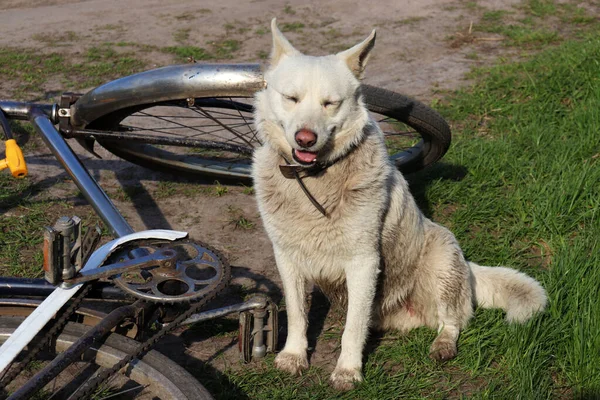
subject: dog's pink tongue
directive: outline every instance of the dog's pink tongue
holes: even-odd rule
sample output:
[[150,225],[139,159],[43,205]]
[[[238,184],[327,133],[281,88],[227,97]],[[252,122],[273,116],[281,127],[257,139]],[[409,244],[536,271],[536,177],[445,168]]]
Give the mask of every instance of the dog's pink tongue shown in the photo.
[[303,162],[307,163],[311,163],[315,161],[317,157],[317,154],[312,152],[305,151],[295,150],[295,154],[298,159]]

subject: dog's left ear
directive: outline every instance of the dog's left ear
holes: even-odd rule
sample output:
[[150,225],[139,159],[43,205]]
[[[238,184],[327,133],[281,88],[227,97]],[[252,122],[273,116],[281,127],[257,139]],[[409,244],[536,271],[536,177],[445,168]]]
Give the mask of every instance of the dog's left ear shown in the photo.
[[275,67],[285,56],[289,56],[301,54],[294,48],[277,27],[276,18],[273,18],[271,22],[271,26],[273,41],[273,46],[271,54],[271,67]]
[[376,31],[374,29],[367,39],[349,49],[335,55],[344,60],[357,79],[362,79],[365,67],[371,51],[374,47],[376,35]]

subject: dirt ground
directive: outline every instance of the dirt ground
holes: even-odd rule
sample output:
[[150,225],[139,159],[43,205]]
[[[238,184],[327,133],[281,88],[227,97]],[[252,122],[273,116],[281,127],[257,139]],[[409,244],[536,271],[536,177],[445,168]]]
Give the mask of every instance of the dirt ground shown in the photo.
[[[456,0],[386,0],[369,2],[353,0],[340,0],[333,2],[256,0],[245,2],[226,0],[211,2],[176,0],[3,0],[0,4],[0,46],[36,47],[42,52],[59,51],[65,54],[76,54],[85,48],[107,42],[127,41],[150,46],[174,46],[183,39],[186,43],[202,45],[225,38],[234,38],[242,44],[227,62],[263,62],[270,49],[269,21],[276,16],[280,24],[290,23],[286,34],[295,46],[305,52],[318,55],[343,50],[367,36],[372,28],[377,28],[377,43],[367,69],[365,82],[407,94],[428,103],[434,99],[440,90],[452,89],[468,84],[464,76],[473,66],[485,64],[510,51],[491,35],[483,40],[471,40],[468,26],[479,21],[484,9],[509,9],[515,0],[483,0],[475,2]],[[224,252],[233,266],[233,283],[236,296],[243,296],[258,290],[269,294],[279,301],[282,295],[270,244],[261,224],[254,198],[244,186],[219,186],[211,181],[192,181],[150,171],[120,160],[106,152],[101,152],[103,160],[95,159],[73,144],[92,174],[108,192],[135,230],[162,228],[188,231],[191,237],[210,244]],[[58,198],[85,212],[84,202],[50,153],[43,148],[27,155],[31,176],[43,189],[39,196]],[[233,333],[204,340],[191,334],[183,335],[188,356],[206,360],[219,369],[236,365],[238,358]],[[312,362],[334,365],[336,346],[316,351]],[[173,63],[173,58],[167,54],[152,51],[150,67]],[[49,97],[61,88],[61,82],[49,82],[39,91]],[[245,228],[234,224],[236,215],[242,215],[251,223]],[[40,36],[58,38],[51,45],[40,40]],[[8,90],[0,85],[0,98],[6,97]],[[70,40],[64,32],[73,32],[77,40]]]

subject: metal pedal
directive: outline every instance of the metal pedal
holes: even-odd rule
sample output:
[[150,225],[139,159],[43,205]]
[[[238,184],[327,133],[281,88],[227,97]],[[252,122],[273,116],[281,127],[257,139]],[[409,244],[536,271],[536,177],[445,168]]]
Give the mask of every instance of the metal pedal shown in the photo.
[[240,351],[241,359],[247,363],[255,359],[261,358],[265,357],[267,353],[275,351],[278,340],[278,306],[268,299],[266,308],[259,308],[249,311],[241,312],[239,318],[239,325],[238,346]]
[[101,237],[101,230],[97,225],[89,228],[84,236],[82,234],[82,227],[81,219],[75,216],[71,217],[64,216],[59,218],[53,227],[46,227],[44,233],[44,240],[43,253],[44,257],[43,268],[45,272],[45,279],[54,286],[58,285],[66,279],[71,279],[81,270],[95,249],[99,242]]

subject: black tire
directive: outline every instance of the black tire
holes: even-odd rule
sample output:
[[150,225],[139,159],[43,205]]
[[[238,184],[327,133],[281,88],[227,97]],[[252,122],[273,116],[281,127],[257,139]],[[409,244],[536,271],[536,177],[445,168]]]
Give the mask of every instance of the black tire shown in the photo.
[[[139,165],[153,169],[187,175],[205,175],[217,178],[234,179],[249,182],[250,178],[252,149],[260,144],[251,125],[253,109],[249,98],[198,98],[192,106],[187,100],[176,100],[157,103],[136,105],[108,113],[89,123],[82,132],[95,137],[100,144],[115,155]],[[385,134],[391,158],[402,173],[415,172],[439,160],[447,151],[451,140],[451,133],[448,124],[437,112],[420,102],[400,94],[364,84],[362,88],[365,103],[370,111],[383,117],[377,119]],[[192,153],[179,147],[161,147],[128,138],[127,134],[141,132],[149,138],[157,133],[174,135],[168,130],[180,132],[184,124],[180,121],[189,122],[193,136],[205,135],[204,141],[196,139],[200,153]],[[216,131],[205,132],[201,129],[223,129],[231,119],[234,132],[223,138],[212,138]],[[137,121],[149,121],[149,116],[159,123],[173,126],[145,127]],[[218,148],[224,140],[235,148]],[[195,125],[202,117],[209,125]],[[168,110],[168,116],[161,115],[162,110]],[[105,134],[120,135],[114,139]],[[183,115],[184,111],[192,114]],[[184,145],[191,145],[189,140]],[[209,147],[204,146],[209,141]]]
[[[137,393],[133,391],[125,393],[115,398],[131,398],[135,394],[145,398],[175,399],[188,400],[196,399],[205,400],[213,399],[209,392],[188,372],[165,356],[156,351],[152,350],[122,373],[121,381],[117,380],[112,381],[113,386],[117,381],[119,385],[128,380],[144,387],[143,391]],[[102,367],[110,367],[128,353],[134,350],[139,342],[114,333],[108,336],[101,346],[92,346],[85,354],[82,361]],[[72,344],[87,331],[90,327],[77,323],[68,323],[62,333],[51,344],[51,351],[62,352]],[[21,316],[1,315],[0,320],[0,342],[3,343],[14,331],[25,318]],[[74,383],[67,378],[66,387],[62,388],[62,395],[71,393],[78,386],[72,387]],[[72,367],[77,373],[87,370],[79,364]]]
[[439,113],[422,103],[409,97],[388,90],[367,85],[363,85],[363,92],[367,106],[369,110],[398,120],[413,128],[420,134],[423,141],[420,148],[414,147],[405,151],[406,154],[398,153],[391,155],[400,171],[404,173],[416,172],[436,162],[444,156],[451,143],[451,131],[448,124]]

